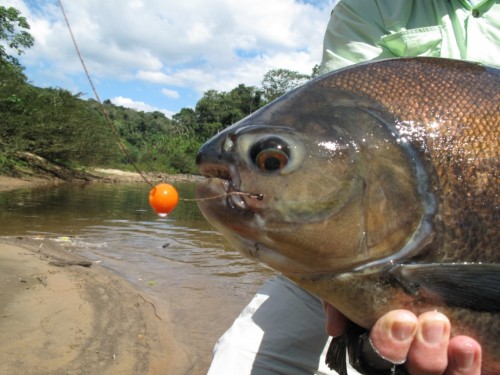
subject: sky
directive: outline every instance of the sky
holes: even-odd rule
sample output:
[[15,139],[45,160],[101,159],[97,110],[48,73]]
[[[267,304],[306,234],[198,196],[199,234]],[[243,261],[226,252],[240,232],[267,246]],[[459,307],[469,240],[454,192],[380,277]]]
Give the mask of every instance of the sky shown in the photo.
[[[206,90],[230,91],[241,83],[250,86],[260,86],[264,74],[272,69],[282,68],[310,74],[313,67],[321,61],[323,35],[336,0],[62,0],[69,23],[88,70],[101,100],[109,99],[115,104],[143,111],[161,111],[170,117],[185,107],[193,108]],[[31,27],[30,32],[35,39],[35,45],[18,57],[31,84],[42,87],[57,87],[81,94],[84,99],[95,97],[85,75],[57,0],[2,0],[2,5],[19,9]]]

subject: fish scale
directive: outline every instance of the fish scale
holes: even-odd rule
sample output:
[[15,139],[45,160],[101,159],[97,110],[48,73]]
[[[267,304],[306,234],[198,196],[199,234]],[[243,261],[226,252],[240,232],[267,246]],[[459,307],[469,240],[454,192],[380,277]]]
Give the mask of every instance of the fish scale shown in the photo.
[[302,287],[333,305],[358,326],[368,329],[384,314],[394,309],[405,308],[419,314],[433,309],[446,313],[452,324],[452,335],[463,334],[476,338],[483,346],[483,374],[500,373],[500,275],[498,178],[500,109],[499,70],[468,62],[435,58],[408,58],[365,63],[342,69],[320,77],[289,93],[221,132],[203,146],[196,157],[200,172],[208,178],[197,186],[198,205],[205,217],[242,253],[275,269]]
[[[400,74],[401,61],[388,61],[382,64],[369,64],[360,69],[348,69],[335,80],[319,80],[319,85],[331,88],[337,87],[348,92],[360,92],[389,109],[402,124],[411,122],[409,133],[418,133],[415,127],[425,127],[425,134],[433,133],[432,124],[438,121],[441,125],[437,136],[425,138],[426,155],[422,159],[428,159],[438,174],[441,188],[448,191],[443,200],[443,218],[446,223],[453,223],[449,227],[458,229],[449,234],[449,245],[454,255],[446,258],[471,261],[500,261],[500,251],[488,251],[500,242],[499,233],[494,226],[485,233],[482,221],[476,223],[478,235],[462,229],[462,223],[471,212],[490,222],[498,217],[498,178],[496,174],[497,168],[490,168],[488,172],[478,173],[486,163],[498,164],[500,120],[499,107],[500,99],[498,74],[478,65],[449,60],[437,69],[434,59],[410,59],[405,62],[404,75]],[[462,247],[460,243],[471,241],[478,242],[473,251],[467,258],[457,258],[456,249]],[[435,111],[436,104],[447,109],[446,113]],[[496,207],[496,214],[492,217],[491,207]],[[465,226],[470,229],[473,222]],[[459,95],[465,91],[468,95]]]

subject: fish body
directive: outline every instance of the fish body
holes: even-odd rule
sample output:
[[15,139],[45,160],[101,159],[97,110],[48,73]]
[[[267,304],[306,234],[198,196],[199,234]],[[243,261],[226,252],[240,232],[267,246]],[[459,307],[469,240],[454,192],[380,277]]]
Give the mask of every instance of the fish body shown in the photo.
[[404,308],[419,313],[437,309],[450,317],[453,335],[464,334],[476,338],[483,346],[483,372],[500,373],[500,317],[499,180],[500,70],[468,62],[430,58],[408,58],[366,63],[336,71],[320,77],[285,95],[215,136],[202,147],[196,159],[200,172],[209,178],[199,184],[197,191],[201,213],[242,253],[280,272],[302,287],[330,303],[360,327],[370,328],[379,317],[390,310]]

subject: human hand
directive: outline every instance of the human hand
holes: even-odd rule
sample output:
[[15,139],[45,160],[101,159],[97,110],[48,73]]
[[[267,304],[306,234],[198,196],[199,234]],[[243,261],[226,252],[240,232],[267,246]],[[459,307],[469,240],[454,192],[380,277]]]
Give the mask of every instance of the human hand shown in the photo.
[[[466,336],[456,336],[450,339],[450,322],[443,314],[432,311],[424,313],[418,316],[407,310],[394,310],[381,317],[375,324],[370,333],[370,338],[375,348],[382,357],[396,364],[406,363],[406,368],[411,375],[430,374],[463,375],[479,375],[481,371],[481,346],[473,339]],[[347,328],[349,321],[337,310],[329,304],[324,304],[327,317],[327,332],[334,337],[341,335]]]

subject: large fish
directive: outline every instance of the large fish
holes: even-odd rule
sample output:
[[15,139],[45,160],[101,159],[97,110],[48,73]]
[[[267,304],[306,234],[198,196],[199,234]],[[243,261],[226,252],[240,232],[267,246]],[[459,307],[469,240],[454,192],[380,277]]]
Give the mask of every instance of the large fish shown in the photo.
[[464,334],[476,338],[483,346],[483,373],[500,374],[500,309],[499,192],[498,169],[499,164],[500,80],[499,70],[476,64],[445,59],[411,58],[366,63],[336,71],[312,81],[282,97],[215,136],[202,147],[197,158],[199,169],[208,179],[198,185],[199,206],[205,217],[242,253],[267,265],[331,304],[359,326],[369,329],[379,317],[390,310],[402,308],[419,313],[430,310],[439,310],[448,316],[452,324],[452,335]]

